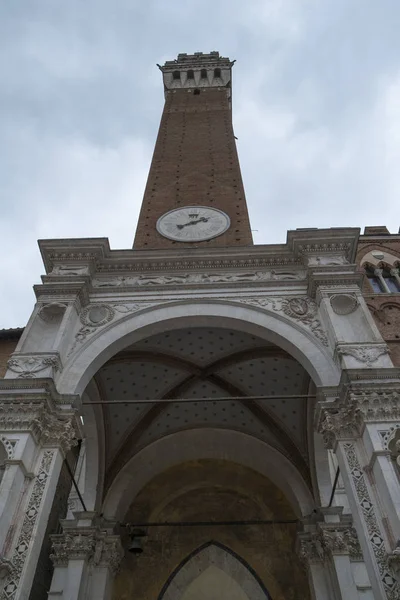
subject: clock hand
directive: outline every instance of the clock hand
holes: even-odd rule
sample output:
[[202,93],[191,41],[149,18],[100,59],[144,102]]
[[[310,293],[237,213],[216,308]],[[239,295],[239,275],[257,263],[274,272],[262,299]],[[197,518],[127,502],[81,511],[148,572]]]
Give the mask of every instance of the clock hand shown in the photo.
[[179,229],[183,229],[184,227],[194,225],[201,222],[208,222],[209,218],[203,217],[202,217],[197,220],[191,221],[190,221],[184,224],[177,224],[177,228]]

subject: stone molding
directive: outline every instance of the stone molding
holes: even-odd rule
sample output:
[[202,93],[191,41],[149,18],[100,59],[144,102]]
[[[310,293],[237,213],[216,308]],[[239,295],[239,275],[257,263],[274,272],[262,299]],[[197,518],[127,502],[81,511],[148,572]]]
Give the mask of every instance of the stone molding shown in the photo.
[[63,534],[51,535],[52,549],[50,557],[55,567],[67,567],[69,560],[84,560],[93,567],[102,567],[109,568],[113,574],[117,574],[124,552],[119,535],[110,534],[93,527],[87,528],[79,527],[66,530]]
[[359,561],[363,560],[362,553],[357,534],[355,529],[351,523],[327,523],[323,522],[315,525],[312,530],[300,532],[298,535],[298,550],[301,560],[308,566],[314,564],[323,563],[333,555],[348,555],[351,561]]
[[35,378],[39,372],[48,370],[50,375],[51,375],[62,370],[62,363],[58,352],[52,353],[31,353],[27,354],[23,353],[14,353],[7,363],[8,369],[17,374],[17,378]]

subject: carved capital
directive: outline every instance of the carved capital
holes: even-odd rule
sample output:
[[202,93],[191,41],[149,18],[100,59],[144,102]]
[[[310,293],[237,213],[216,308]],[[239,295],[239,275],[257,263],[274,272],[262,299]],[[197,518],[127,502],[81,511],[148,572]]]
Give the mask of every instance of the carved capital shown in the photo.
[[121,561],[124,555],[124,551],[121,543],[120,536],[116,535],[106,535],[98,539],[93,560],[93,566],[96,566],[109,568],[114,575],[118,572]]
[[321,406],[319,421],[317,424],[317,431],[323,435],[324,443],[327,448],[334,448],[338,440],[349,439],[353,439],[359,437],[363,423],[363,415],[356,403],[347,405],[336,401],[334,404],[328,407]]
[[7,576],[11,574],[14,568],[12,561],[8,560],[4,556],[0,555],[0,579],[3,579]]
[[341,525],[333,525],[321,524],[321,533],[325,550],[333,555],[342,554],[349,555],[354,560],[360,560],[362,553],[357,534],[354,528]]
[[298,535],[298,548],[299,546],[298,554],[300,558],[307,567],[313,564],[319,564],[325,562],[327,555],[323,538],[320,531],[316,531],[312,532],[303,532]]
[[124,555],[124,552],[119,535],[111,535],[96,528],[76,528],[68,530],[62,534],[51,536],[52,544],[52,552],[50,556],[55,566],[67,566],[69,560],[74,560],[78,559],[85,560],[94,567],[105,567],[110,569],[113,574],[117,573],[122,559]]
[[398,582],[400,582],[400,543],[399,541],[396,547],[392,553],[388,555],[388,561],[393,573],[395,576]]
[[76,432],[71,418],[63,419],[57,417],[56,415],[43,411],[37,419],[35,419],[35,425],[39,434],[40,442],[43,446],[60,446],[65,455],[69,451],[71,447],[77,445]]
[[54,535],[51,536],[52,546],[52,550],[50,557],[55,566],[66,566],[69,560],[79,559],[88,561],[94,556],[96,543],[96,531],[92,529],[81,529],[70,530],[66,533]]

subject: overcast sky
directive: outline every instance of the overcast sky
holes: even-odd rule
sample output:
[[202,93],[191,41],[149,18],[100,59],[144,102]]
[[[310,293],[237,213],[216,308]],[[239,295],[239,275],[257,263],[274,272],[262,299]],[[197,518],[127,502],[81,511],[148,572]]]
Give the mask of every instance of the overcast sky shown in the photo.
[[35,303],[32,287],[44,272],[36,239],[63,237],[109,237],[112,248],[131,247],[163,104],[162,76],[155,65],[185,52],[218,50],[236,61],[233,77],[234,124],[255,243],[284,243],[287,230],[303,227],[386,225],[393,234],[400,225],[400,0],[130,0],[3,0],[0,5],[0,148],[0,181],[2,248],[0,307],[0,327],[24,326]]

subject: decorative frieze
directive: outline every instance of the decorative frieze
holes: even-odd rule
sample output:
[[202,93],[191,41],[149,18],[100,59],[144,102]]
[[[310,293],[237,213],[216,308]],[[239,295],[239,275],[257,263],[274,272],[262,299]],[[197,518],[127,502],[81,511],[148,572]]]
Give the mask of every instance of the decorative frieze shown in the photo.
[[348,555],[351,560],[356,561],[362,560],[362,553],[357,534],[354,528],[351,524],[332,523],[319,523],[314,530],[303,532],[298,535],[299,551],[300,558],[308,565],[325,562],[331,555]]
[[191,273],[164,275],[135,275],[121,276],[110,278],[98,278],[93,280],[92,284],[94,288],[117,287],[148,287],[186,285],[223,284],[234,284],[263,282],[292,281],[299,281],[306,278],[306,272],[303,270],[287,270],[271,270],[267,271],[212,273]]

